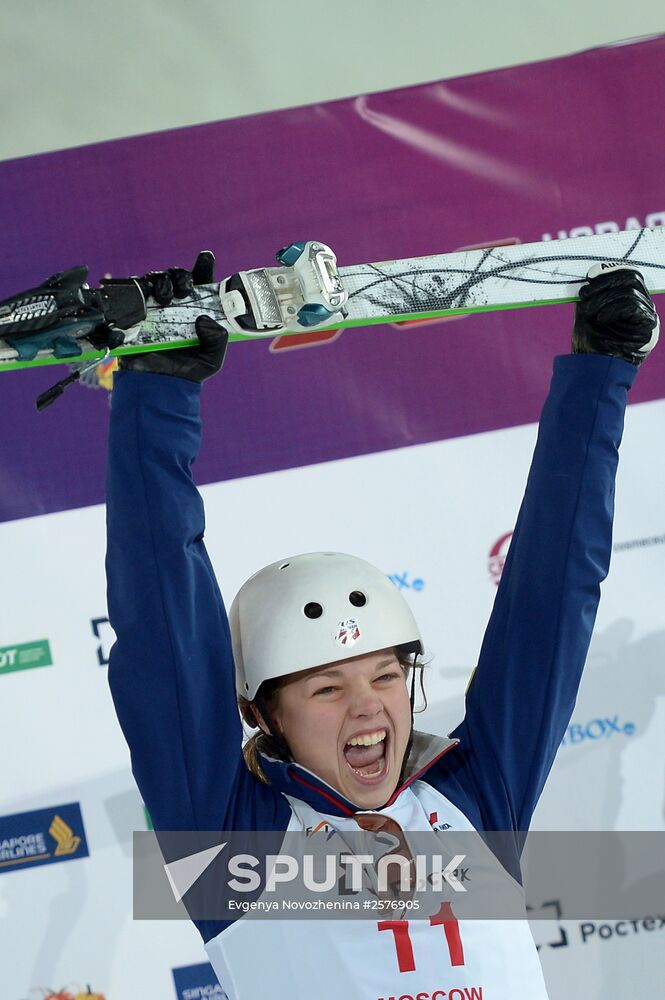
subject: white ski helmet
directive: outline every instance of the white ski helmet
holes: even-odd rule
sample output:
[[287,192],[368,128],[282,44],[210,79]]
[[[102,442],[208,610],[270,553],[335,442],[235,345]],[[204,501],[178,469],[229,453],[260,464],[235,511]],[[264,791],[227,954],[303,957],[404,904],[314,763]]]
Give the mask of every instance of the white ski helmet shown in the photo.
[[392,647],[401,647],[407,652],[423,652],[421,636],[411,609],[396,587],[384,573],[363,559],[340,553],[325,552],[302,554],[276,562],[260,570],[244,583],[231,605],[229,618],[236,671],[237,692],[252,701],[263,681]]

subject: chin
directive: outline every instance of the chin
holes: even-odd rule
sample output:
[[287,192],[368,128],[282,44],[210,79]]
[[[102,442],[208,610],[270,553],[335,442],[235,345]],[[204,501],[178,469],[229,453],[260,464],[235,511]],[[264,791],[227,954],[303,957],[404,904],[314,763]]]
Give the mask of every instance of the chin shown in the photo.
[[363,792],[355,795],[354,801],[365,808],[370,809],[378,809],[384,805],[395,791],[396,783],[389,783],[383,791],[369,792]]

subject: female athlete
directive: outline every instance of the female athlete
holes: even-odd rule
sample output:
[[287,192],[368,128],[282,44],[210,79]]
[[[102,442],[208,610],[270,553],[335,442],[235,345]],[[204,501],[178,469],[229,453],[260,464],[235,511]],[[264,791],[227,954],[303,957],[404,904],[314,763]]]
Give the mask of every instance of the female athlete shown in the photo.
[[[133,771],[156,830],[357,831],[361,829],[526,831],[572,712],[597,610],[600,584],[609,568],[615,476],[628,387],[658,337],[658,317],[638,273],[624,268],[596,275],[581,288],[570,355],[556,358],[525,495],[475,672],[467,691],[465,718],[449,737],[432,736],[412,730],[413,682],[424,643],[409,607],[384,574],[361,559],[333,552],[291,556],[261,570],[242,587],[227,616],[204,544],[204,512],[190,470],[200,445],[200,384],[222,366],[227,335],[207,317],[196,322],[201,347],[127,357],[115,381],[109,449],[107,566],[110,618],[118,638],[110,657],[109,679],[118,717],[131,750]],[[526,921],[456,920],[450,909],[438,918],[198,921],[209,957],[228,1000],[253,1000],[258,996],[326,1000],[509,1000],[547,997],[537,953]],[[238,699],[246,721],[257,729],[243,756]],[[198,280],[212,281],[199,261]]]

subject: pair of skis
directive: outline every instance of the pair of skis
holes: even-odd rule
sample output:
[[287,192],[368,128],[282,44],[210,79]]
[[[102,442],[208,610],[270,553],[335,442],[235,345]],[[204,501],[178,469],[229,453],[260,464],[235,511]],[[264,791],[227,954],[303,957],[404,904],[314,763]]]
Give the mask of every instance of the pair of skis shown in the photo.
[[195,343],[194,321],[205,313],[228,328],[231,341],[302,336],[329,339],[330,332],[353,326],[413,321],[573,301],[592,266],[609,267],[631,266],[640,271],[651,294],[665,291],[665,230],[657,228],[538,243],[494,246],[424,257],[339,267],[332,249],[315,241],[291,244],[278,253],[278,266],[239,272],[218,283],[196,286],[189,296],[162,307],[144,295],[136,279],[103,281],[97,289],[87,285],[87,268],[79,267],[52,277],[41,286],[0,302],[0,372],[61,363],[97,362],[104,357],[185,346]]

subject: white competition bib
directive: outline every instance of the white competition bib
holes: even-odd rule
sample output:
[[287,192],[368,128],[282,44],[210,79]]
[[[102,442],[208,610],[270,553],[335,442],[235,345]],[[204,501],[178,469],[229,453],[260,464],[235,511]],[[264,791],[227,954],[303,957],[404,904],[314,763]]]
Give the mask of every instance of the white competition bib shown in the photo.
[[[455,920],[453,916],[396,920],[381,912],[376,919],[312,919],[239,919],[206,945],[207,954],[229,1000],[253,1000],[262,994],[274,1000],[304,1000],[310,996],[320,1000],[547,1000],[547,994],[534,942],[526,920]],[[467,818],[448,800],[425,782],[417,781],[399,795],[397,801],[377,815],[389,816],[405,831],[440,829],[474,830]],[[322,822],[339,831],[357,832],[358,826],[353,817],[325,816],[298,799],[288,797],[293,813],[288,830],[316,829]]]

